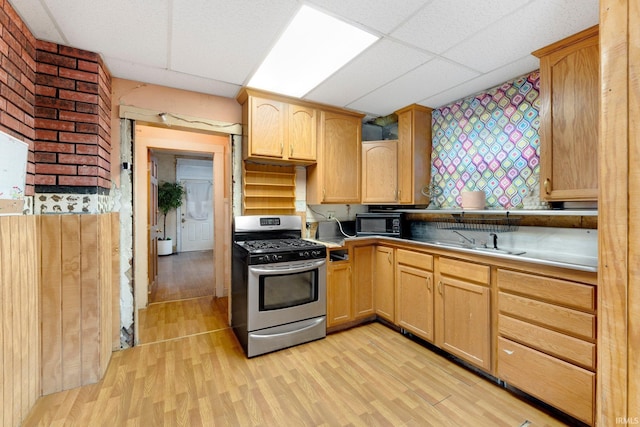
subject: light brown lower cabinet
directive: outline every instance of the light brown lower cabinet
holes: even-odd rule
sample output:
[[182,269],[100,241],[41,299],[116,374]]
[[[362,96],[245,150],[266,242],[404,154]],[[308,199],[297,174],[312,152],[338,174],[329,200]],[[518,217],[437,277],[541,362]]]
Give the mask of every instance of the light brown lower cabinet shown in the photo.
[[375,301],[375,314],[395,324],[395,254],[395,249],[387,246],[375,246],[374,264],[375,272],[373,281],[374,285]]
[[503,338],[499,336],[498,343],[498,376],[508,384],[516,387],[562,410],[572,416],[588,424],[593,425],[593,401],[596,383],[596,377],[595,373],[558,359],[547,354]]
[[335,326],[350,321],[352,318],[351,312],[352,300],[351,277],[351,263],[347,261],[341,261],[337,262],[329,262],[327,269],[327,327]]
[[373,256],[374,252],[374,246],[369,245],[365,246],[353,246],[352,251],[353,261],[352,259],[353,270],[352,275],[353,281],[352,285],[353,289],[353,318],[358,319],[372,316],[375,314],[374,303],[374,290],[373,286],[374,274],[374,260]]
[[327,273],[327,327],[329,328],[357,320],[374,316],[373,265],[373,258],[374,246],[353,246],[349,251],[350,259],[346,261],[334,261],[328,262]]
[[435,300],[436,312],[436,345],[487,372],[491,372],[491,312],[489,279],[490,268],[487,266],[449,258],[439,257],[439,270]]
[[497,269],[498,297],[498,329],[497,374],[500,379],[590,425],[594,423],[596,371],[596,287],[588,284],[505,269]]
[[397,254],[396,281],[396,318],[398,326],[430,342],[434,343],[434,306],[433,257],[427,254],[398,249]]

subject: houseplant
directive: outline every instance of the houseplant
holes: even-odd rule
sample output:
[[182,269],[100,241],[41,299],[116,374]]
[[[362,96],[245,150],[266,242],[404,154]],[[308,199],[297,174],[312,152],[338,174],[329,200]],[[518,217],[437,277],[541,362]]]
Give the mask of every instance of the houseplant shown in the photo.
[[158,255],[168,255],[173,252],[172,241],[170,237],[167,237],[166,226],[167,214],[172,210],[176,209],[182,205],[182,200],[184,193],[184,188],[179,182],[165,182],[158,187],[158,208],[163,215],[163,237],[158,239]]

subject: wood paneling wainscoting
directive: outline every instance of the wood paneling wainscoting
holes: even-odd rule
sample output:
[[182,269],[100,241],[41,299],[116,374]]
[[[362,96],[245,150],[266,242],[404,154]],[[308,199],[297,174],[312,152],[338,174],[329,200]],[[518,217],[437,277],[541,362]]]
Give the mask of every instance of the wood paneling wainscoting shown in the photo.
[[40,368],[38,267],[37,240],[37,221],[35,216],[0,216],[0,364],[2,371],[0,378],[0,424],[4,426],[17,426],[24,419],[40,395]]
[[119,249],[119,219],[117,213],[106,214],[60,215],[45,215],[39,217],[38,233],[40,237],[41,271],[41,331],[42,395],[97,382],[102,378],[109,362],[116,337],[116,324],[119,325],[119,308],[114,293],[119,291],[118,255]]

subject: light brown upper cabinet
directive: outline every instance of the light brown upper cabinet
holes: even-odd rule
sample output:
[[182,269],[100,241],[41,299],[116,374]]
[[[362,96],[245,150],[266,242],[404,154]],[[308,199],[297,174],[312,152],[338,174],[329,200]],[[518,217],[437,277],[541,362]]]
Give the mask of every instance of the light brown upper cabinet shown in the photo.
[[398,168],[398,190],[399,204],[422,205],[429,205],[430,199],[421,193],[422,188],[430,184],[432,141],[431,127],[432,117],[432,109],[414,104],[397,111],[398,119],[398,164],[403,166]]
[[599,109],[599,51],[598,26],[586,30],[532,53],[540,59],[540,98],[541,102],[540,153],[540,178],[542,199],[549,201],[597,201],[598,185],[598,161],[597,156]]
[[256,91],[245,89],[238,95],[238,100],[243,106],[243,154],[245,159],[278,161],[296,164],[310,164],[316,162],[317,138],[317,108],[292,102],[288,98]]
[[333,203],[359,204],[361,200],[361,132],[363,115],[356,113],[320,110],[318,138],[318,156],[317,163],[307,167],[307,204]]
[[362,204],[375,204],[398,203],[398,140],[384,140],[382,141],[362,141]]

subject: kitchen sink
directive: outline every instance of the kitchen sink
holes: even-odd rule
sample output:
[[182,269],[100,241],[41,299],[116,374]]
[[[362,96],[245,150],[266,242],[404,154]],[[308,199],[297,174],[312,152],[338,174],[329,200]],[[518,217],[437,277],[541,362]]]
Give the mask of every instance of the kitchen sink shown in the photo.
[[481,247],[474,247],[473,250],[476,250],[490,253],[494,253],[510,255],[521,255],[526,253],[525,251],[511,250],[499,249],[495,248]]
[[527,253],[524,251],[515,250],[499,249],[486,247],[482,247],[472,246],[468,244],[459,243],[453,242],[448,242],[432,241],[427,243],[439,246],[446,247],[471,250],[489,253],[508,255],[521,255]]
[[461,243],[449,242],[431,241],[427,242],[427,243],[440,246],[457,248],[472,249],[473,249],[470,245]]

